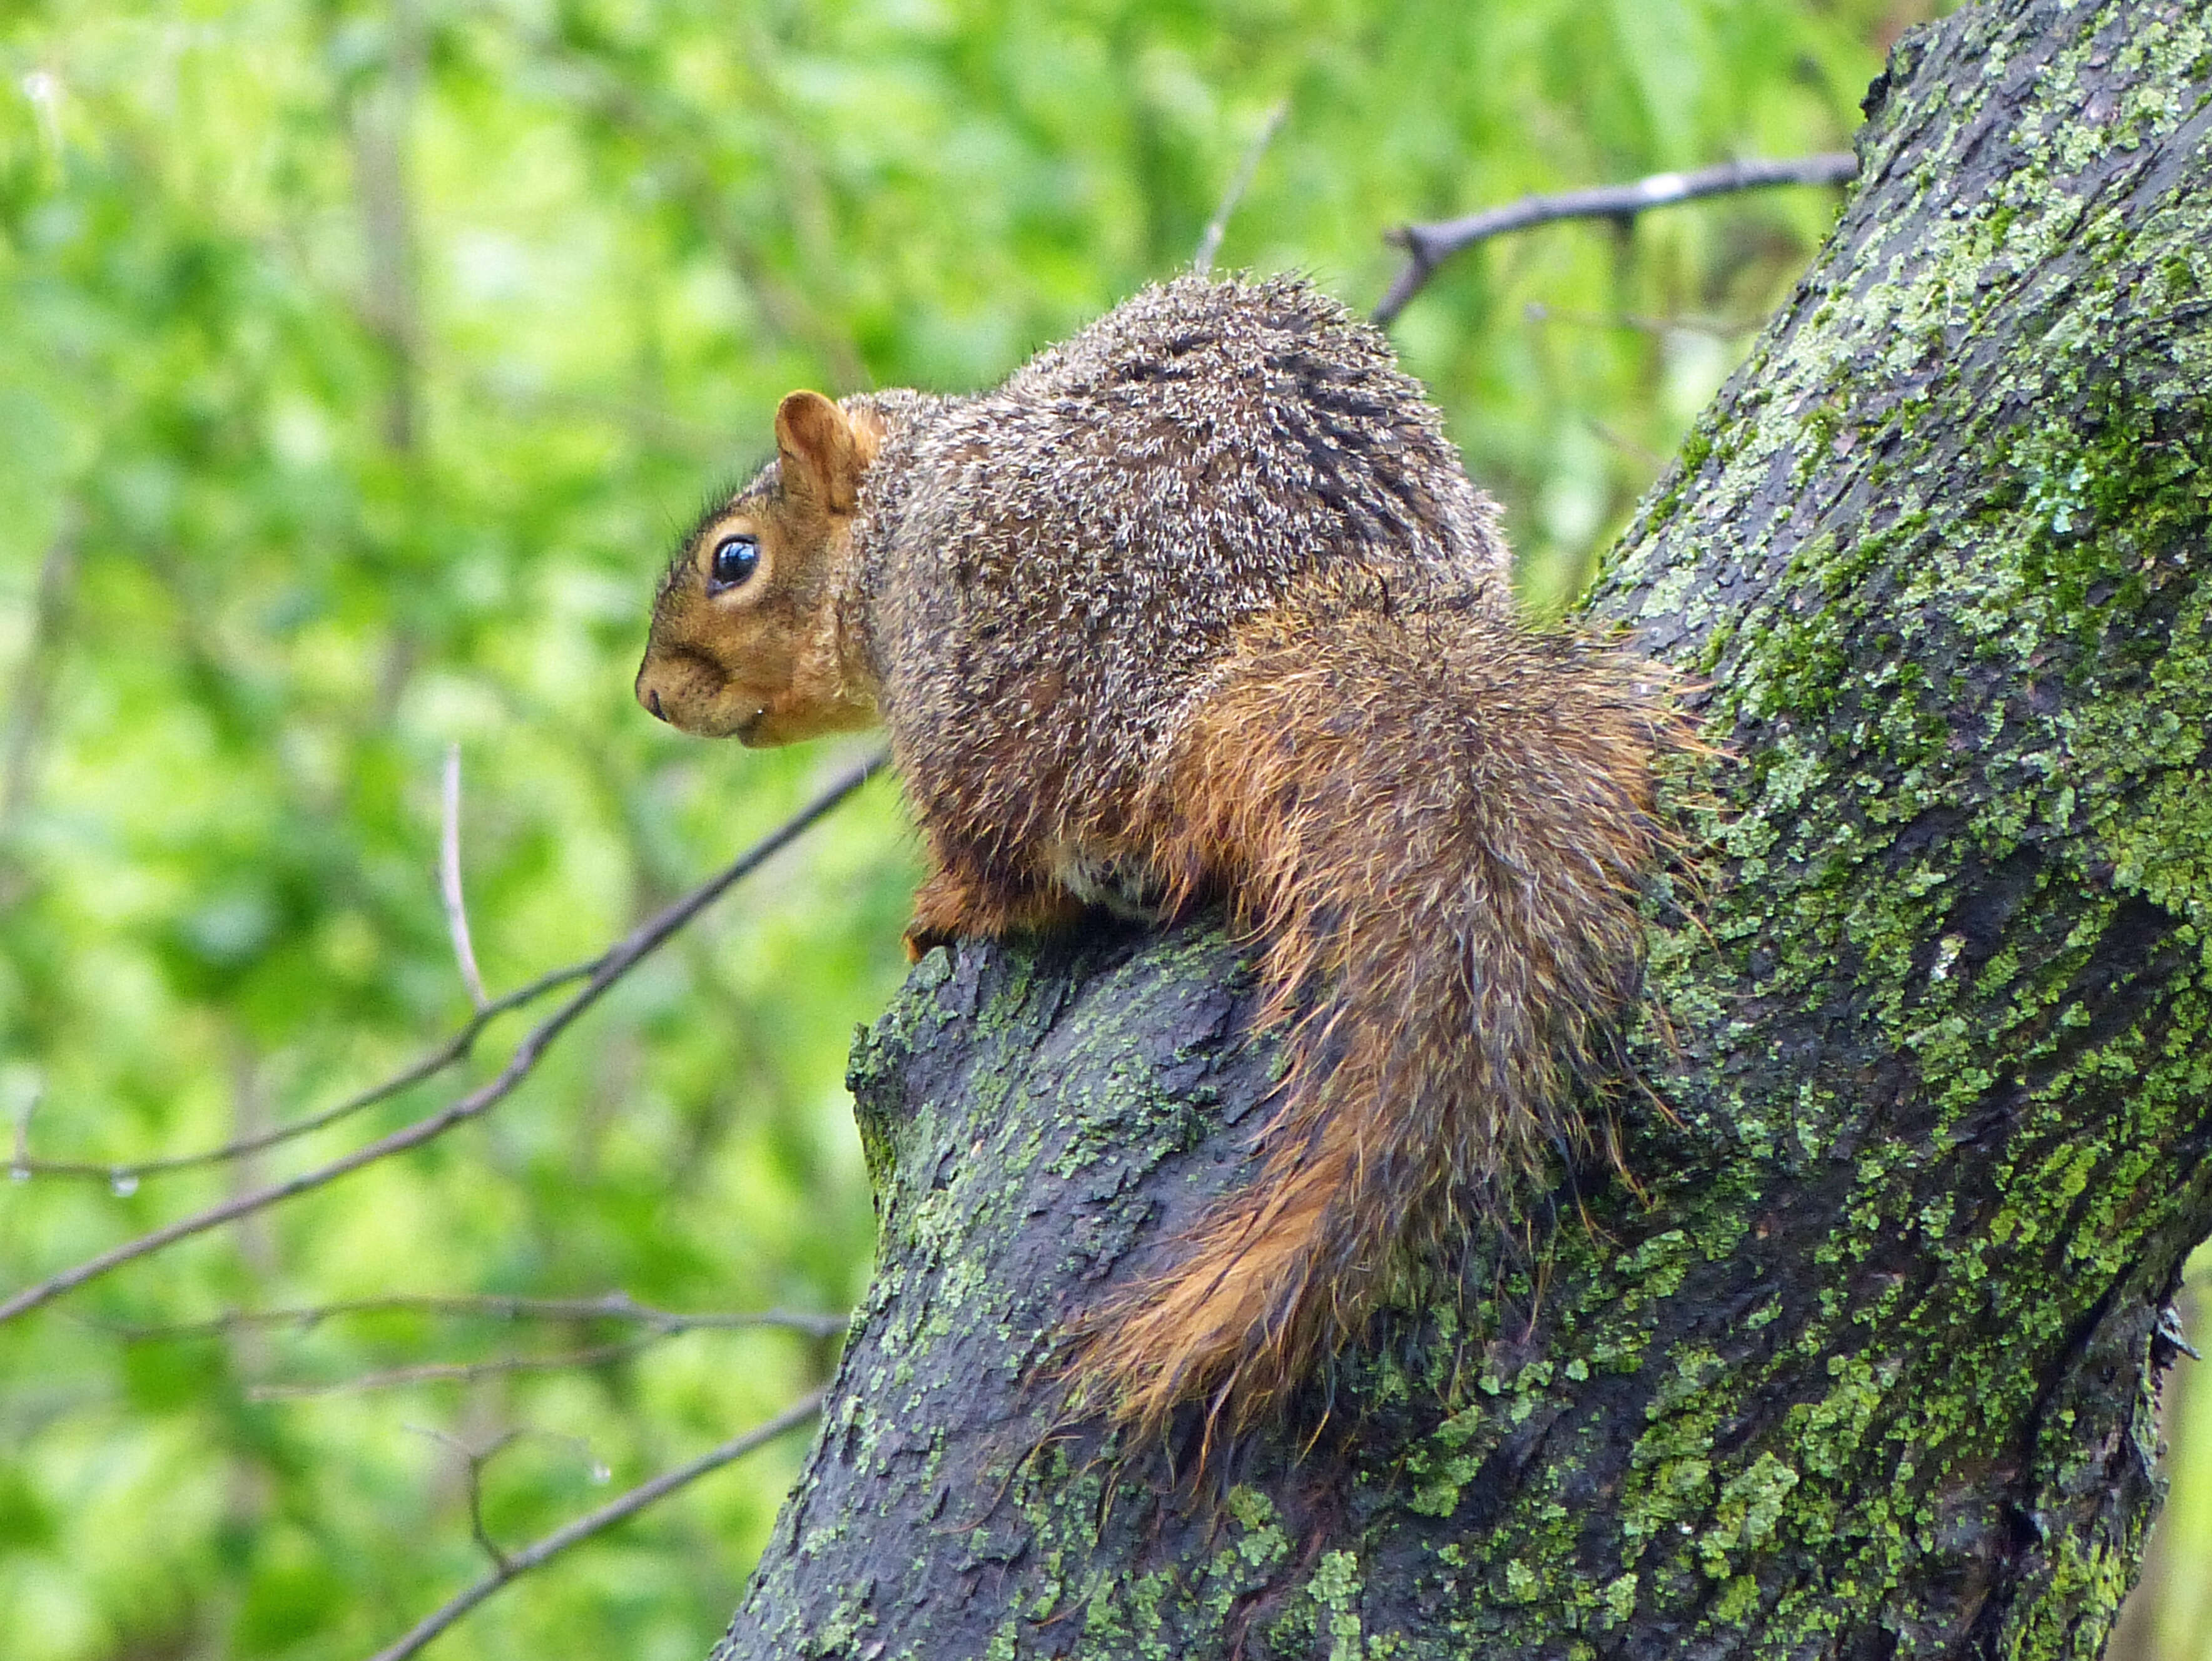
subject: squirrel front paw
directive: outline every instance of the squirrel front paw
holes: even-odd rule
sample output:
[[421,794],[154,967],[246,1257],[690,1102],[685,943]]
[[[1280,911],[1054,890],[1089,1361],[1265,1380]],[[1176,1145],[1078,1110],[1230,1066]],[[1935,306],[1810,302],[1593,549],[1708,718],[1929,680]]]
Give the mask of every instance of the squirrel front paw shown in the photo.
[[968,937],[995,938],[1012,933],[1049,933],[1072,925],[1085,911],[1081,903],[1064,891],[1000,887],[963,879],[941,869],[928,876],[915,895],[914,916],[902,935],[908,962],[916,962],[931,949]]
[[957,934],[932,925],[918,916],[908,923],[902,935],[902,943],[907,960],[911,964],[918,962],[929,952],[939,946],[950,947],[957,938]]
[[984,931],[976,928],[982,895],[942,868],[931,872],[914,896],[914,914],[902,935],[908,962],[914,963],[938,946],[948,946],[963,935]]

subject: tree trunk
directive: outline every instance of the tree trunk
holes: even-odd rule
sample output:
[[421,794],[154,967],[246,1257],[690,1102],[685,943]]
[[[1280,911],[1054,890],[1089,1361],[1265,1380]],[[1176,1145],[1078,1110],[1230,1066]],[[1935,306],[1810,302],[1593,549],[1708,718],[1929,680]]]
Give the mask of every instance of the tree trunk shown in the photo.
[[1243,959],[1213,922],[933,954],[854,1056],[853,1079],[882,1213],[878,1269],[807,1469],[719,1657],[1352,1657],[2096,1655],[2130,1581],[2152,1511],[2160,1316],[2188,1248],[2212,1229],[2212,952],[2209,528],[2212,518],[2212,28],[2201,0],[1995,0],[1907,39],[1870,95],[1860,182],[1822,259],[1708,415],[1613,562],[1590,608],[1698,682],[1709,733],[1729,754],[1674,782],[1689,853],[1653,896],[1649,995],[1616,1101],[1623,1165],[1566,1178],[1528,1242],[1493,1241],[1455,1296],[1390,1312],[1300,1415],[1215,1457],[1209,1487],[1174,1491],[1163,1450],[1123,1457],[1091,1427],[1055,1427],[1048,1379],[1063,1317],[1164,1256],[1211,1197],[1243,1177],[1272,1051],[1247,1034]]

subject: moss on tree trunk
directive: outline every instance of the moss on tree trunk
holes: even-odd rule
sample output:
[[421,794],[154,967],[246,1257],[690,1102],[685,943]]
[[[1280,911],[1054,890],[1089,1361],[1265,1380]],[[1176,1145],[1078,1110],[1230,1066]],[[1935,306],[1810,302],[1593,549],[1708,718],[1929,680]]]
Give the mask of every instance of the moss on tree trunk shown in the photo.
[[1653,897],[1650,997],[1617,1110],[1632,1186],[1604,1169],[1566,1177],[1534,1248],[1498,1240],[1456,1293],[1394,1311],[1294,1427],[1233,1450],[1218,1504],[1178,1504],[1157,1453],[1127,1461],[1083,1429],[1054,1434],[1043,1373],[1062,1315],[1162,1257],[1211,1196],[1242,1177],[1272,1056],[1247,1035],[1242,958],[1204,922],[1156,936],[1101,928],[1034,949],[975,943],[930,958],[854,1057],[854,1080],[882,1210],[880,1260],[818,1442],[720,1656],[1433,1657],[2095,1655],[2131,1577],[2153,1506],[2160,1317],[2188,1247],[2212,1230],[2212,788],[2205,746],[2212,709],[2212,27],[2200,0],[2001,0],[1907,39],[1870,97],[1861,180],[1823,257],[1711,411],[1613,560],[1591,607],[1700,682],[1710,733],[1734,757],[1676,783],[1692,856]]

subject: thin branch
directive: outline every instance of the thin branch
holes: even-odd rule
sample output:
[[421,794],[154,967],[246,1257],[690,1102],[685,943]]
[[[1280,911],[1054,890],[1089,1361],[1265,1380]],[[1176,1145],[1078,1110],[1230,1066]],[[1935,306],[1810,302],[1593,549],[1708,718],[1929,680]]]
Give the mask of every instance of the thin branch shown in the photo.
[[489,1002],[437,1048],[392,1076],[319,1113],[284,1123],[259,1135],[191,1153],[134,1162],[112,1163],[28,1158],[24,1137],[19,1135],[10,1170],[18,1179],[31,1177],[81,1177],[105,1182],[126,1191],[141,1178],[240,1159],[323,1129],[405,1092],[468,1057],[483,1031],[494,1020],[593,971],[599,960],[594,959],[557,969]]
[[496,1357],[478,1361],[422,1363],[373,1372],[335,1380],[256,1384],[247,1387],[247,1398],[260,1402],[362,1393],[428,1383],[467,1383],[483,1378],[590,1366],[638,1353],[675,1335],[657,1329],[639,1336],[556,1355]]
[[1765,319],[1741,319],[1689,317],[1664,318],[1631,313],[1600,313],[1554,307],[1532,300],[1523,306],[1524,320],[1536,324],[1557,323],[1601,329],[1631,331],[1658,336],[1685,334],[1700,336],[1724,342],[1736,340],[1757,332],[1765,325]]
[[520,1440],[532,1439],[564,1444],[580,1451],[589,1463],[590,1477],[594,1485],[605,1484],[611,1473],[584,1439],[532,1426],[521,1426],[507,1430],[483,1446],[477,1446],[452,1433],[438,1428],[410,1425],[404,1427],[453,1450],[464,1462],[472,1537],[495,1567],[505,1568],[510,1562],[509,1555],[491,1536],[483,1514],[483,1475],[495,1458]]
[[345,98],[344,111],[350,130],[367,283],[362,303],[366,322],[390,360],[385,417],[386,444],[398,456],[413,456],[420,453],[423,338],[420,293],[418,217],[413,192],[410,129],[424,72],[426,42],[413,0],[393,0],[389,16],[391,49],[385,75]]
[[[583,90],[580,104],[654,158],[672,200],[718,249],[757,305],[763,320],[775,334],[820,353],[836,390],[856,390],[873,384],[852,336],[824,316],[807,288],[781,277],[760,247],[757,227],[738,210],[684,137],[696,124],[667,119],[665,88],[642,91],[586,46],[559,32],[539,38],[536,49],[550,60],[575,71]],[[757,76],[750,90],[757,102],[774,103],[773,77]]]
[[672,1334],[692,1330],[762,1328],[792,1330],[816,1339],[836,1335],[849,1327],[849,1315],[776,1309],[759,1311],[672,1312],[641,1304],[620,1290],[585,1299],[495,1295],[400,1294],[289,1308],[230,1311],[204,1321],[146,1326],[89,1322],[129,1342],[156,1342],[221,1335],[244,1327],[315,1326],[331,1319],[378,1313],[422,1313],[507,1320],[621,1321],[640,1323]]
[[459,384],[469,396],[497,405],[502,412],[518,412],[534,417],[570,416],[645,429],[658,443],[703,456],[720,456],[727,443],[727,433],[703,423],[691,421],[647,400],[604,397],[514,383],[488,374],[463,377]]
[[73,502],[64,509],[61,526],[41,561],[33,607],[29,642],[21,660],[9,706],[4,752],[0,754],[0,834],[9,830],[30,798],[36,757],[54,679],[58,672],[78,566],[79,512]]
[[26,1179],[30,1173],[27,1168],[27,1152],[30,1124],[43,1092],[43,1081],[34,1079],[16,1104],[12,1131],[11,1179],[19,1182]]
[[483,1513],[483,1471],[488,1462],[515,1440],[519,1433],[511,1432],[500,1438],[493,1446],[481,1451],[471,1451],[466,1457],[466,1479],[472,1536],[496,1571],[506,1572],[511,1568],[511,1559],[489,1535]]
[[416,1364],[331,1381],[256,1384],[247,1393],[253,1401],[270,1401],[362,1392],[424,1383],[470,1381],[484,1377],[597,1365],[696,1330],[763,1329],[791,1330],[817,1339],[839,1335],[849,1325],[849,1316],[781,1311],[682,1313],[654,1309],[617,1292],[593,1299],[398,1295],[286,1309],[229,1311],[204,1321],[144,1328],[89,1321],[130,1342],[184,1340],[284,1325],[312,1327],[335,1317],[382,1312],[420,1312],[511,1320],[622,1321],[647,1326],[646,1335],[552,1356],[494,1358],[477,1362]]
[[738,881],[796,839],[873,774],[886,759],[880,752],[851,769],[805,808],[712,879],[658,914],[594,960],[586,983],[526,1036],[496,1077],[437,1112],[313,1170],[225,1201],[112,1249],[0,1302],[1,1324],[118,1268],[185,1239],[320,1187],[383,1159],[425,1144],[482,1116],[506,1098],[532,1070],[553,1041],[630,970]]
[[422,1621],[404,1637],[374,1657],[372,1661],[406,1661],[480,1603],[518,1578],[538,1568],[559,1554],[629,1518],[693,1482],[810,1421],[819,1411],[825,1392],[817,1389],[777,1416],[687,1463],[646,1482],[549,1535],[523,1550],[505,1556],[494,1571]]
[[450,936],[461,977],[475,1008],[481,1013],[489,1003],[474,952],[462,885],[460,852],[461,758],[459,743],[448,745],[443,770],[440,867],[441,891]]
[[1407,224],[1388,234],[1387,240],[1405,250],[1408,258],[1372,316],[1377,326],[1388,326],[1428,281],[1442,261],[1487,238],[1571,217],[1628,219],[1644,210],[1714,195],[1784,185],[1840,185],[1856,177],[1856,157],[1847,152],[1830,152],[1796,159],[1733,161],[1692,172],[1656,174],[1629,184],[1524,198],[1517,202],[1449,221]]
[[1194,271],[1202,275],[1210,270],[1219,250],[1229,221],[1252,182],[1261,159],[1285,119],[1291,105],[1287,96],[1279,99],[1267,113],[1259,131],[1248,148],[1238,169],[1203,233],[1192,261]]
[[1667,458],[1620,434],[1605,423],[1593,416],[1585,417],[1586,425],[1601,441],[1632,457],[1655,474],[1666,465]]
[[483,1517],[483,1472],[490,1461],[529,1433],[522,1428],[509,1429],[480,1449],[446,1432],[434,1428],[409,1427],[459,1453],[464,1463],[472,1537],[496,1569],[505,1569],[511,1560],[490,1536]]

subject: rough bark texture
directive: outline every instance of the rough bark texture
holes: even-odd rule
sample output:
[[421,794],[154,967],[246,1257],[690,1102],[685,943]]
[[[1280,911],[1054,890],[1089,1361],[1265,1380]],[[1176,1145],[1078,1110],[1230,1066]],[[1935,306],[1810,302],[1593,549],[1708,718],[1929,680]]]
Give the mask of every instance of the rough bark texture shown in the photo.
[[2212,1229],[2212,807],[2205,741],[2212,708],[2212,29],[2201,0],[1998,0],[1907,40],[1871,96],[1862,179],[1827,252],[1706,418],[1620,553],[1593,605],[1705,684],[1710,731],[1736,758],[1679,786],[1694,856],[1653,895],[1650,1001],[1617,1110],[1635,1189],[1606,1171],[1580,1172],[1532,1249],[1498,1241],[1455,1296],[1395,1311],[1292,1426],[1234,1450],[1220,1489],[1194,1505],[1164,1494],[1164,1457],[1053,1430],[1043,1374],[1061,1316],[1148,1263],[1246,1164],[1271,1053],[1245,1032],[1240,954],[1208,925],[934,953],[854,1056],[854,1084],[880,1195],[880,1262],[810,1464],[719,1657],[1100,1657],[2097,1654],[2153,1512],[2159,1317],[2186,1249]]

